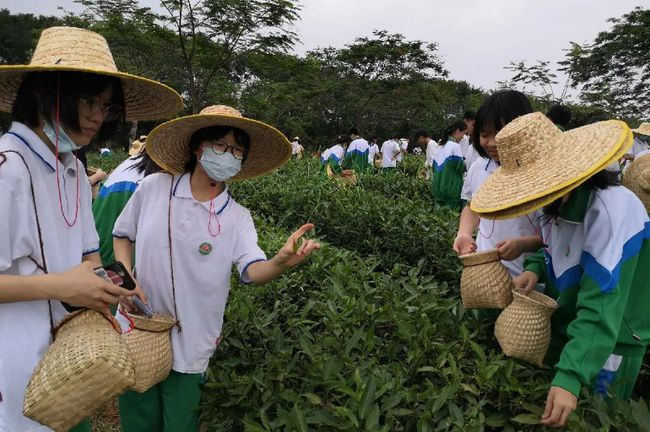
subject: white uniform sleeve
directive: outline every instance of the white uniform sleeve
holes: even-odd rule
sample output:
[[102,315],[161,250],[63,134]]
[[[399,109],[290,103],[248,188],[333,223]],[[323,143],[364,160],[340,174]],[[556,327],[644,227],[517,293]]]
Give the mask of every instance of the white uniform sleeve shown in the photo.
[[[36,224],[33,218],[33,205],[30,197],[23,197],[18,200],[4,184],[0,183],[0,220],[4,221],[5,229],[0,229],[0,273],[9,269],[14,261],[20,258],[32,255],[35,251],[36,246],[27,228],[31,226],[33,230],[36,230]],[[40,251],[35,254],[35,258],[40,257]]]
[[[143,202],[145,198],[147,181],[143,181],[128,201],[115,223],[112,233],[113,237],[122,238],[128,238],[131,242],[135,242],[137,234],[137,229],[139,220],[143,207]],[[159,215],[159,217],[167,217],[166,213],[165,215]]]
[[241,282],[248,284],[252,282],[248,276],[247,271],[249,265],[256,262],[262,261],[266,261],[267,257],[258,244],[258,236],[250,213],[246,210],[238,227],[235,242],[233,258],[239,272]]
[[83,183],[81,194],[82,193],[80,206],[83,242],[83,256],[91,254],[99,251],[99,237],[96,228],[92,211],[92,191],[88,180],[86,174],[82,172],[77,173],[82,176],[79,180]]
[[470,169],[465,178],[462,189],[461,194],[461,199],[469,203],[472,199],[473,193],[474,195],[475,181],[474,182],[475,177],[476,169]]

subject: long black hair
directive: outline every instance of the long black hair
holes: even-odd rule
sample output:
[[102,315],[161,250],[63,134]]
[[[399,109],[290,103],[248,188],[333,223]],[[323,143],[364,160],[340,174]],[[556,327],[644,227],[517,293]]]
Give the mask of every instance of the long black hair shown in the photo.
[[507,124],[516,118],[534,111],[527,97],[521,92],[514,90],[502,90],[494,93],[486,98],[477,112],[472,139],[472,143],[477,152],[484,158],[489,158],[489,156],[480,144],[480,138],[481,132],[486,133],[497,133]]
[[42,116],[47,122],[55,119],[57,107],[57,94],[59,98],[59,116],[62,126],[66,129],[79,132],[80,128],[79,121],[79,107],[81,98],[92,98],[112,87],[113,92],[112,103],[122,107],[122,114],[117,120],[103,123],[95,138],[100,141],[110,139],[124,123],[125,117],[124,111],[125,105],[123,89],[120,80],[115,77],[91,73],[70,71],[57,72],[49,71],[30,72],[25,75],[17,93],[12,109],[12,119],[33,128],[39,128]]
[[190,138],[189,149],[189,159],[185,166],[185,172],[192,173],[196,166],[197,158],[195,153],[203,141],[214,141],[222,138],[232,130],[234,134],[235,142],[245,148],[242,164],[243,164],[247,157],[250,149],[250,137],[242,130],[234,127],[226,126],[212,126],[197,130]]

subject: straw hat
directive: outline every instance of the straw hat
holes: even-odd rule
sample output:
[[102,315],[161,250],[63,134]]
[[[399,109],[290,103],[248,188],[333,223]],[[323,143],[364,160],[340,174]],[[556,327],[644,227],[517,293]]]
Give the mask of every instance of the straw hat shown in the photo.
[[647,154],[635,159],[624,174],[622,182],[623,185],[634,193],[642,202],[649,213],[650,211],[650,154]]
[[634,129],[631,131],[638,134],[650,136],[650,123],[646,122],[643,122],[638,128]]
[[540,208],[572,190],[619,158],[621,154],[632,146],[632,133],[624,122],[612,120],[601,122],[564,132],[560,131],[543,113],[536,112],[517,118],[503,128],[495,137],[501,165],[479,189],[470,204],[472,210],[482,215],[495,213],[525,204],[529,205],[528,212]]
[[141,77],[118,71],[106,40],[101,35],[88,30],[71,27],[50,27],[42,32],[29,65],[0,65],[0,111],[11,112],[19,88],[25,73],[40,71],[78,71],[113,76],[121,80],[124,93],[126,119],[130,121],[159,119],[173,117],[182,107],[182,99],[178,93],[166,85]]
[[143,134],[140,138],[132,142],[131,146],[128,152],[129,155],[132,156],[139,154],[142,148],[145,144],[147,136]]
[[250,139],[250,149],[240,171],[232,180],[240,180],[256,177],[271,171],[284,164],[291,157],[291,144],[281,132],[265,123],[244,117],[239,111],[231,107],[223,105],[215,105],[203,109],[199,114],[187,116],[171,120],[157,127],[148,135],[146,145],[147,152],[153,160],[161,167],[171,173],[176,174],[183,172],[189,157],[189,142],[193,133],[203,128],[215,126],[226,126],[235,127],[247,133]]

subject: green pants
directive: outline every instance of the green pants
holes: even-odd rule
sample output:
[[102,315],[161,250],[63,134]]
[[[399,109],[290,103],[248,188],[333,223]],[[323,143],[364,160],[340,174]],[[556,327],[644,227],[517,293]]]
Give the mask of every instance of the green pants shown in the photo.
[[144,393],[130,391],[119,397],[119,406],[121,427],[123,432],[197,432],[199,427],[199,416],[198,407],[201,397],[201,390],[202,374],[186,374],[172,371],[166,379]]
[[90,419],[86,419],[71,429],[70,430],[69,432],[91,432],[91,424]]

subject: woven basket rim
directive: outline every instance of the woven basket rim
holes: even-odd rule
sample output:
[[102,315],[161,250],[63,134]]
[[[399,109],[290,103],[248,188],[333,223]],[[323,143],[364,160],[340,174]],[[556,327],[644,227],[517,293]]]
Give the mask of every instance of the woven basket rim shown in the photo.
[[525,295],[516,290],[513,290],[513,295],[519,297],[524,300],[538,305],[550,309],[557,309],[558,305],[556,301],[550,297],[544,294],[537,291],[532,291],[527,295]]
[[465,267],[469,267],[494,262],[500,261],[497,249],[491,249],[485,251],[475,252],[459,256],[459,258],[462,262]]
[[132,313],[128,313],[129,317],[133,320],[135,329],[146,331],[161,332],[169,330],[179,323],[178,321],[170,315],[155,313],[151,319],[145,316]]

